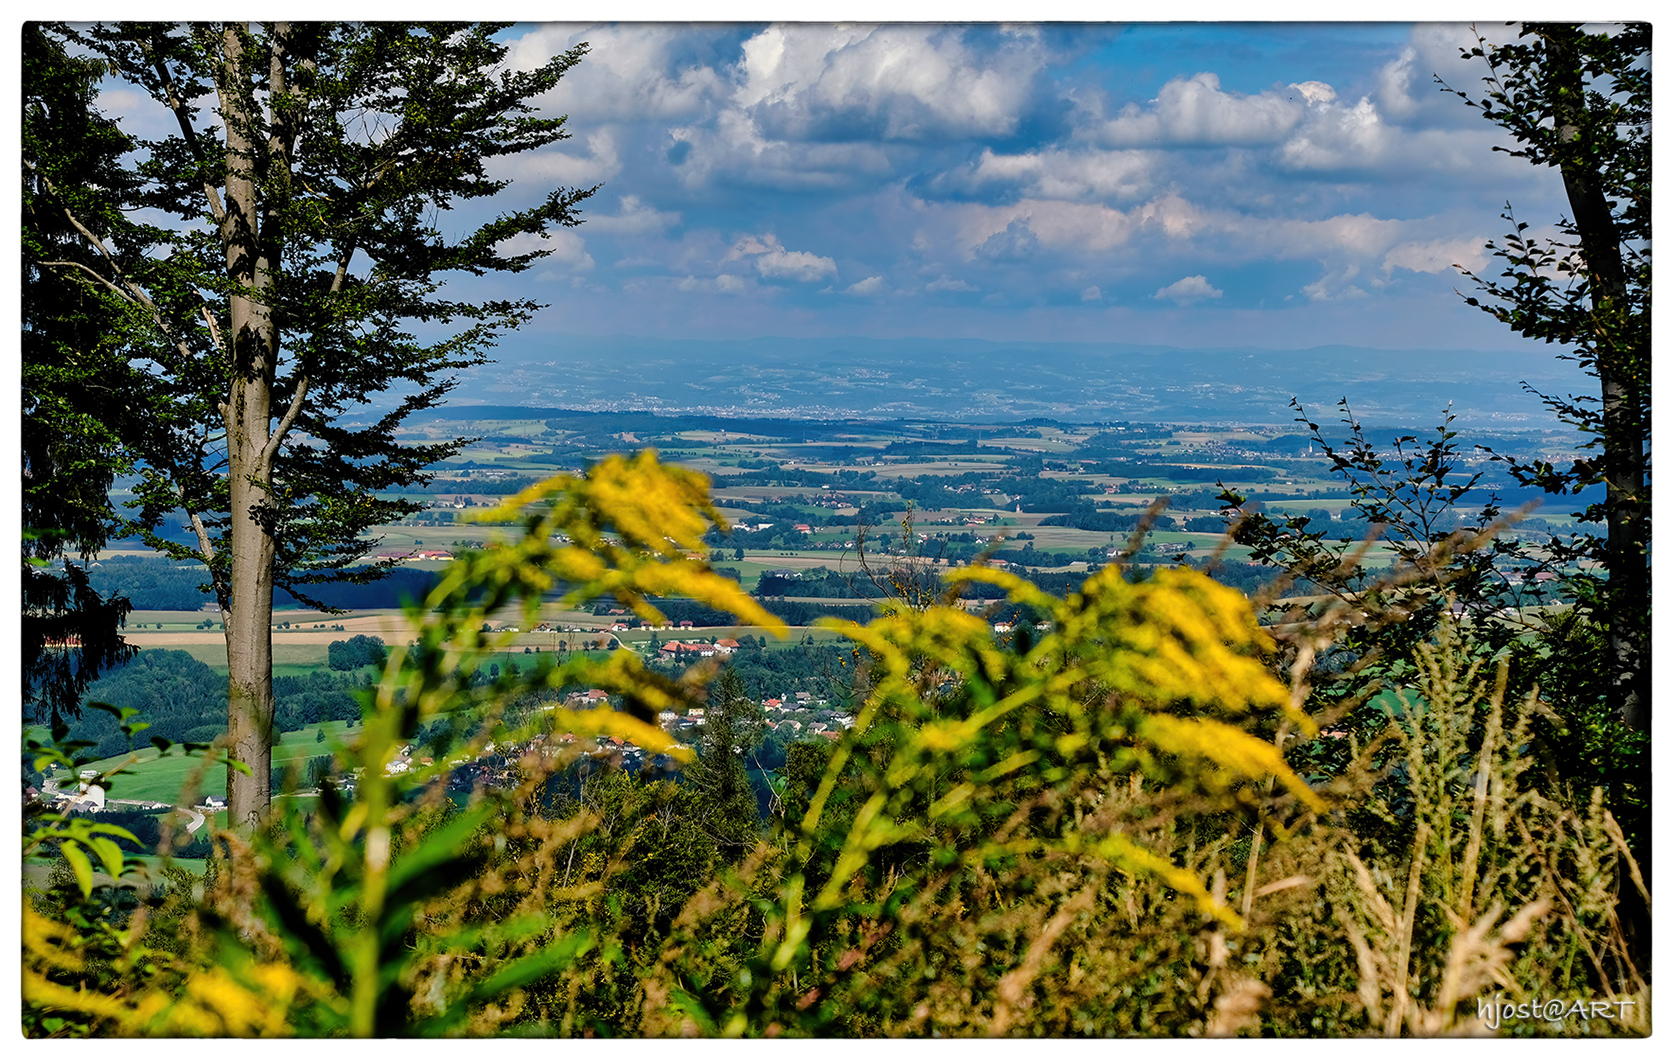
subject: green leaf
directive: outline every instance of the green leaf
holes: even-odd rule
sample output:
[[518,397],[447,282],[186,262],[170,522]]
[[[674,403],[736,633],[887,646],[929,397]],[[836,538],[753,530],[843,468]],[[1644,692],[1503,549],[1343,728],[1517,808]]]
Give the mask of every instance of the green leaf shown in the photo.
[[124,854],[118,843],[104,836],[94,836],[87,839],[87,844],[98,855],[107,874],[118,880],[123,876],[124,862]]
[[84,851],[74,841],[66,840],[60,848],[63,855],[71,867],[84,898],[90,898],[92,889],[92,866]]

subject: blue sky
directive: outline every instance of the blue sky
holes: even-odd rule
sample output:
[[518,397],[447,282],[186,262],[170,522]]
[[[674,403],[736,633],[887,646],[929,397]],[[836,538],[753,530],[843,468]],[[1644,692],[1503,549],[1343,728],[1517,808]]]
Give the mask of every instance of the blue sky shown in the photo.
[[[530,67],[583,40],[591,53],[540,106],[569,116],[570,141],[502,164],[513,185],[496,208],[536,201],[555,185],[603,185],[585,209],[585,223],[545,242],[552,255],[528,274],[490,281],[550,305],[527,330],[501,344],[500,359],[548,345],[554,336],[747,337],[917,336],[1287,347],[1340,343],[1380,347],[1515,348],[1517,339],[1457,295],[1468,284],[1452,266],[1489,267],[1484,244],[1509,228],[1499,215],[1508,200],[1541,233],[1566,211],[1558,177],[1491,150],[1507,139],[1433,79],[1475,91],[1486,68],[1458,58],[1473,38],[1466,25],[1393,23],[911,24],[637,23],[521,24],[506,34],[513,64]],[[143,127],[164,117],[113,90],[104,106]],[[461,280],[457,294],[487,296],[487,284]]]
[[1508,228],[1498,216],[1507,200],[1539,229],[1565,211],[1557,178],[1492,150],[1505,139],[1433,78],[1474,90],[1484,70],[1457,57],[1470,32],[1462,25],[1277,24],[1105,25],[525,25],[512,32],[514,63],[532,65],[582,40],[592,52],[542,106],[569,115],[572,140],[508,167],[517,196],[531,199],[553,184],[602,184],[581,227],[558,235],[551,258],[525,279],[549,309],[532,332],[699,337],[917,335],[1281,346],[1344,342],[1373,346],[1510,347],[1514,337],[1459,299],[1456,265],[1487,266],[1484,244]]

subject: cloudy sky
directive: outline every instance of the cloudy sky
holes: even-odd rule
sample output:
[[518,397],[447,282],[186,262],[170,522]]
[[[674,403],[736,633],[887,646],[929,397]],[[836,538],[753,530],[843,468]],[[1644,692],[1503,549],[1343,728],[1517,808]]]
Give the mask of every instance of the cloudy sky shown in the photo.
[[[1566,211],[1558,177],[1491,150],[1508,140],[1434,79],[1475,92],[1486,69],[1458,58],[1474,36],[1467,25],[1387,23],[841,25],[837,24],[652,23],[520,24],[506,34],[514,64],[530,68],[583,41],[590,54],[540,106],[569,116],[570,141],[503,163],[514,184],[499,207],[536,201],[554,186],[600,185],[579,228],[558,232],[542,265],[508,282],[551,306],[500,355],[562,335],[737,337],[922,336],[1292,347],[1337,343],[1385,347],[1514,348],[1518,340],[1455,293],[1468,285],[1453,266],[1488,267],[1484,244],[1509,228],[1499,216],[1507,201],[1540,232]],[[112,92],[106,109],[122,114],[129,102]]]
[[1558,179],[1494,151],[1498,132],[1434,80],[1474,90],[1484,70],[1458,59],[1468,26],[1387,24],[918,25],[534,24],[514,30],[513,62],[530,67],[582,41],[591,52],[543,105],[569,117],[572,139],[506,170],[530,201],[552,184],[601,185],[580,228],[562,233],[529,284],[551,307],[536,329],[575,333],[680,336],[948,335],[1222,345],[1509,346],[1512,337],[1454,293],[1463,283],[1453,264],[1481,270],[1507,200],[1539,228],[1564,211]]

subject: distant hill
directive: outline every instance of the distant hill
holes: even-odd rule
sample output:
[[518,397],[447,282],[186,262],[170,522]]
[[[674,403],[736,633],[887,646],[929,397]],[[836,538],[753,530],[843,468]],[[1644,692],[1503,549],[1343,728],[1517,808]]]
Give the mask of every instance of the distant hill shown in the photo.
[[510,409],[674,412],[792,419],[919,418],[1002,422],[1043,416],[1081,421],[1115,419],[1190,422],[1287,423],[1291,396],[1323,416],[1344,396],[1367,421],[1435,422],[1449,401],[1461,421],[1525,429],[1554,425],[1541,402],[1521,388],[1523,380],[1546,392],[1589,392],[1588,378],[1543,345],[1516,351],[1378,349],[1335,345],[1293,350],[1243,348],[1195,349],[1104,343],[1042,343],[915,339],[757,339],[733,341],[574,337],[538,348],[506,342],[497,363],[469,370],[441,415],[456,415],[462,406],[502,406]]

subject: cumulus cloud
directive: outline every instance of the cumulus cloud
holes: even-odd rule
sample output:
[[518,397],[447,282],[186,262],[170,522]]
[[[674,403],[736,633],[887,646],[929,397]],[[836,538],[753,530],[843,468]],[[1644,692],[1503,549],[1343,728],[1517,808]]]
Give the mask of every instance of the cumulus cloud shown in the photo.
[[1172,300],[1181,306],[1205,299],[1220,299],[1223,295],[1223,291],[1212,287],[1203,275],[1186,276],[1172,284],[1158,290],[1153,297],[1159,300]]
[[1067,251],[1086,261],[1109,263],[1124,261],[1132,268],[1146,268],[1153,255],[1210,255],[1214,260],[1243,262],[1316,258],[1377,260],[1398,244],[1411,239],[1414,222],[1376,217],[1370,214],[1338,214],[1315,219],[1246,213],[1230,207],[1206,207],[1175,191],[1123,211],[1103,204],[1029,199],[1001,207],[972,203],[919,203],[920,224],[945,231],[944,237],[959,247],[966,261],[1000,263],[1057,259]]
[[591,121],[684,120],[713,110],[717,100],[730,94],[732,86],[718,68],[714,45],[736,32],[726,28],[668,24],[579,25],[554,23],[539,26],[512,43],[507,62],[515,70],[531,70],[584,41],[590,48],[582,63],[572,68],[542,101],[549,113],[567,113]]
[[893,170],[888,155],[879,145],[869,142],[811,143],[776,140],[766,137],[747,114],[726,110],[712,124],[681,126],[668,131],[675,144],[669,158],[679,155],[675,171],[686,186],[697,189],[717,180],[737,184],[779,188],[839,190],[855,183],[889,176]]
[[1449,272],[1458,265],[1473,273],[1479,273],[1488,263],[1485,237],[1452,240],[1439,239],[1426,242],[1406,242],[1391,248],[1383,258],[1383,270],[1385,275],[1395,268],[1401,268],[1416,272],[1435,274]]
[[967,41],[965,28],[928,26],[798,25],[771,25],[746,42],[734,104],[748,111],[768,136],[777,139],[851,140],[869,136],[885,140],[918,140],[976,135],[1005,135],[1015,130],[1035,78],[1048,57],[1046,49],[1035,46],[1030,34],[1001,32],[991,46],[979,52]]
[[607,127],[588,134],[585,139],[587,155],[579,155],[555,148],[492,159],[488,166],[490,174],[498,178],[546,186],[559,185],[588,186],[606,181],[618,175],[622,170],[613,130]]
[[980,157],[972,163],[939,176],[934,183],[935,190],[979,194],[996,187],[1011,187],[1030,198],[1079,200],[1090,199],[1136,199],[1153,185],[1158,162],[1155,152],[1131,150],[1103,151],[1094,149],[1052,150],[1010,155],[1000,154],[985,146]]
[[973,203],[961,203],[939,208],[937,212],[946,215],[966,260],[1011,261],[1028,260],[1044,250],[1071,249],[1086,253],[1106,251],[1125,243],[1136,228],[1128,213],[1097,203],[1026,199],[1009,206],[989,206]]
[[1013,135],[1046,97],[1038,88],[1054,52],[1038,44],[1039,31],[1033,28],[896,25],[891,26],[791,24],[765,27],[738,44],[738,58],[721,69],[728,89],[695,119],[668,130],[674,141],[667,155],[688,187],[697,188],[716,181],[805,190],[877,184],[896,175],[889,149]]
[[[1478,41],[1470,26],[1458,23],[1419,24],[1412,28],[1410,42],[1397,57],[1377,70],[1375,95],[1379,106],[1394,119],[1405,121],[1426,113],[1456,123],[1467,123],[1478,119],[1459,105],[1457,98],[1435,91],[1434,76],[1455,88],[1474,92],[1480,85],[1479,78],[1486,72],[1482,61],[1461,58],[1461,49],[1474,47]],[[1484,24],[1479,27],[1492,40],[1509,40],[1515,38],[1515,28]]]
[[1004,229],[991,235],[974,249],[975,256],[993,261],[1022,260],[1032,257],[1040,250],[1040,239],[1031,228],[1027,218],[1018,218],[1009,222]]
[[496,252],[503,257],[511,257],[531,253],[542,253],[545,264],[567,266],[570,271],[588,271],[594,268],[594,259],[586,252],[584,239],[575,231],[560,228],[546,233],[522,233],[496,244]]
[[1216,74],[1204,71],[1187,78],[1176,78],[1167,82],[1148,106],[1129,104],[1097,131],[1097,138],[1108,147],[1150,146],[1161,143],[1256,144],[1278,142],[1303,119],[1307,108],[1335,98],[1330,86],[1314,81],[1253,95],[1224,91]]
[[638,195],[620,196],[620,211],[614,215],[589,214],[586,221],[587,230],[624,234],[642,234],[658,232],[679,224],[681,220],[680,213],[659,211],[643,202]]
[[1102,294],[1101,290],[1097,285],[1087,287],[1081,291],[1080,298],[1082,302],[1096,302],[1102,300]]
[[828,276],[834,276],[837,270],[834,259],[804,251],[793,251],[785,249],[774,234],[769,233],[762,236],[748,235],[737,241],[723,260],[730,261],[753,256],[755,268],[763,276],[769,278],[787,278],[805,282],[812,282]]
[[939,278],[926,284],[924,289],[931,292],[953,291],[958,292],[971,292],[977,290],[978,288],[960,279],[954,279],[944,273]]
[[1350,107],[1327,106],[1318,109],[1300,131],[1283,145],[1281,153],[1282,164],[1294,169],[1325,169],[1375,165],[1385,158],[1395,143],[1395,133],[1384,123],[1371,99],[1363,98]]
[[844,289],[843,293],[853,295],[873,295],[881,292],[885,286],[881,275],[874,275],[857,282]]

